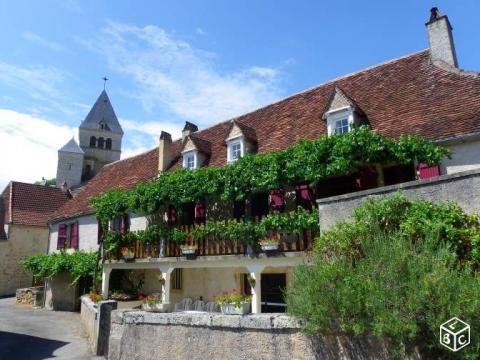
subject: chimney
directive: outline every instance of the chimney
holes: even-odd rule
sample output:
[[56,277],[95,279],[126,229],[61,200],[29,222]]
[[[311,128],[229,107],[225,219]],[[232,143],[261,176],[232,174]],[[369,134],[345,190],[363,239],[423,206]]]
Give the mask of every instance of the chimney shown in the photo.
[[444,63],[456,68],[458,67],[457,59],[452,34],[452,28],[447,16],[441,14],[437,7],[432,7],[430,18],[426,25],[428,33],[430,48],[430,56],[433,63]]
[[198,131],[198,127],[194,124],[187,121],[186,121],[185,125],[182,131],[182,141],[185,140],[186,137],[192,133]]
[[161,172],[165,171],[168,167],[173,159],[172,138],[170,133],[163,131],[161,131],[160,139],[159,144],[159,154],[158,171]]

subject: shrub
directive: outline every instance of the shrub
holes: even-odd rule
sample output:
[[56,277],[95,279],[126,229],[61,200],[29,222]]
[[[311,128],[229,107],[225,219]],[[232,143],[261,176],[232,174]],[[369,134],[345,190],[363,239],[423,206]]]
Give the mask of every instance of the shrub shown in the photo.
[[[447,358],[453,354],[438,344],[439,325],[455,315],[468,323],[475,329],[480,328],[480,278],[477,270],[478,260],[472,259],[478,235],[478,218],[465,214],[454,204],[434,204],[422,200],[410,201],[398,195],[390,198],[369,201],[355,212],[353,223],[343,222],[323,234],[316,243],[311,265],[302,265],[295,269],[293,284],[287,292],[288,312],[306,321],[305,330],[310,333],[343,331],[355,335],[368,334],[389,339],[395,346],[395,355],[401,358],[416,345],[429,358]],[[471,344],[455,355],[475,359],[480,350],[480,336],[473,330]]]

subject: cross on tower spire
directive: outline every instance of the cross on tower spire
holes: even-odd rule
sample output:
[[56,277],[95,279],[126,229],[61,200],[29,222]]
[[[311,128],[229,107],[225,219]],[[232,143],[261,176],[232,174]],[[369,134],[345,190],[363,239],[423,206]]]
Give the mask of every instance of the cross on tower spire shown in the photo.
[[104,89],[105,91],[106,83],[109,79],[105,76],[101,79],[104,81]]

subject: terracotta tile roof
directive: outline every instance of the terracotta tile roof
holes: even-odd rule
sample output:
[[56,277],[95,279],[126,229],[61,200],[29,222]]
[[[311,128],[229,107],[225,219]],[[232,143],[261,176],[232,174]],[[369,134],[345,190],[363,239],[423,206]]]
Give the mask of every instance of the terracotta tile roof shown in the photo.
[[[147,181],[156,177],[158,172],[158,147],[149,151],[133,157],[111,163],[107,165],[91,180],[84,186],[84,189],[75,196],[51,216],[51,220],[73,217],[82,214],[91,213],[92,209],[89,203],[90,198],[112,189],[128,189],[143,181]],[[176,149],[174,150],[179,151],[179,140],[175,143]]]
[[[431,64],[428,50],[426,50],[342,77],[284,99],[254,111],[203,130],[195,132],[195,137],[210,143],[210,155],[209,165],[224,165],[228,161],[225,140],[234,120],[243,129],[252,129],[255,135],[259,153],[286,148],[301,139],[316,139],[327,132],[326,123],[322,118],[322,114],[336,88],[340,88],[344,94],[364,112],[372,129],[385,136],[397,137],[403,134],[419,134],[430,139],[437,140],[480,132],[480,76],[476,73],[446,70]],[[79,194],[56,213],[56,218],[69,217],[92,211],[88,205],[88,198],[112,188],[131,188],[138,182],[154,178],[157,172],[158,150],[154,149],[147,153],[108,165],[86,186],[84,191]],[[181,141],[177,140],[174,144],[176,157],[172,163],[171,170],[181,166]]]
[[198,137],[194,134],[190,134],[189,137],[197,149],[198,151],[202,152],[207,155],[211,155],[211,143],[199,137]]
[[5,224],[40,226],[47,226],[47,222],[53,213],[68,200],[67,196],[58,188],[17,182],[10,182],[1,194],[3,206],[3,218]]

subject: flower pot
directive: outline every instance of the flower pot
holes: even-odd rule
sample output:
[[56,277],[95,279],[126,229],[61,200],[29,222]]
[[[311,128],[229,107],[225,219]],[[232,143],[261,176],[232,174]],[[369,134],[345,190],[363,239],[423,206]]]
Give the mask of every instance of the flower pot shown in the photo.
[[238,307],[234,304],[224,304],[220,305],[221,309],[222,314],[235,315],[241,315],[248,314],[250,311],[250,303],[248,302],[244,302],[246,303],[241,303]]
[[122,255],[122,258],[126,261],[130,261],[134,259],[135,258],[134,255],[126,254],[127,255]]
[[196,249],[194,248],[182,248],[181,251],[183,255],[194,255],[196,253]]
[[143,303],[142,305],[142,309],[146,311],[158,312],[163,311],[163,308],[161,303],[152,303],[154,304]]
[[263,251],[273,251],[278,250],[279,246],[279,244],[277,243],[275,244],[265,244],[261,245],[262,252]]

